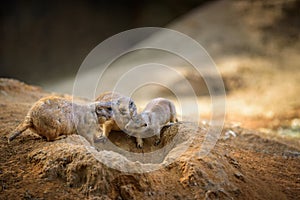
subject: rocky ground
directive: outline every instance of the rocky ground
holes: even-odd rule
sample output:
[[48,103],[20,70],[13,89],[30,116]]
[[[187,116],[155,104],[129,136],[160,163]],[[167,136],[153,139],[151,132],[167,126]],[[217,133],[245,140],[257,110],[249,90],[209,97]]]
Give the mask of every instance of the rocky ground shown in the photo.
[[[7,137],[12,131],[23,119],[31,105],[41,97],[49,95],[39,88],[27,85],[16,80],[0,79],[0,86],[1,117],[0,128],[1,139],[0,144],[1,152],[0,179],[1,189],[0,193],[1,199],[296,199],[300,197],[300,176],[299,172],[300,160],[300,149],[298,145],[287,139],[279,142],[260,132],[243,128],[235,124],[226,124],[216,145],[206,157],[199,157],[196,153],[200,151],[201,145],[209,128],[208,124],[202,124],[194,130],[192,124],[184,122],[164,129],[162,143],[154,148],[150,137],[145,143],[145,148],[141,150],[136,149],[134,139],[117,132],[111,134],[109,138],[113,143],[126,151],[140,153],[145,155],[161,148],[166,145],[171,144],[170,148],[164,151],[160,159],[131,160],[120,153],[110,151],[102,144],[96,144],[96,148],[92,148],[81,136],[73,135],[63,139],[52,142],[48,142],[28,130],[8,145]],[[120,171],[116,169],[135,169],[135,173]],[[182,147],[188,147],[180,156],[176,156]],[[137,173],[145,166],[149,172],[143,173]],[[176,158],[173,162],[166,164],[168,159]],[[113,168],[106,166],[104,162],[112,164]],[[156,171],[151,171],[153,167],[157,167]]]

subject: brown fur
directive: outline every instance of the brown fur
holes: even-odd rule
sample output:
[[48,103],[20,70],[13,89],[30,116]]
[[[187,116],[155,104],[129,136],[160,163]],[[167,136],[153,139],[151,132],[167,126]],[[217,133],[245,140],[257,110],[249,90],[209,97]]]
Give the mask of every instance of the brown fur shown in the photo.
[[[96,99],[96,101],[99,101],[103,103],[111,103],[110,109],[112,110],[112,117],[104,121],[100,119],[99,118],[99,122],[102,128],[103,133],[101,139],[105,141],[108,138],[109,134],[112,130],[117,131],[123,131],[125,130],[125,126],[132,117],[132,116],[136,115],[136,106],[132,100],[130,98],[123,95],[117,92],[113,92],[109,91],[110,92],[105,92],[99,95]],[[104,109],[108,109],[107,106],[106,108],[102,108]]]
[[176,117],[176,110],[174,104],[170,100],[163,98],[157,98],[150,101],[146,106],[142,113],[137,115],[126,125],[126,129],[132,133],[137,139],[137,148],[143,148],[143,142],[142,138],[150,137],[154,134],[157,138],[156,144],[160,143],[160,131],[165,125],[169,123],[173,123],[178,121]]
[[80,104],[72,102],[72,100],[56,96],[48,96],[37,101],[31,108],[26,116],[24,121],[14,130],[13,134],[9,137],[8,142],[12,141],[15,138],[23,132],[28,129],[43,137],[47,137],[47,141],[51,141],[56,139],[61,135],[79,134],[86,138],[93,146],[95,137],[100,134],[97,130],[98,119],[97,112],[101,111],[105,116],[105,111],[102,111],[97,104],[100,102],[92,103],[82,103]]

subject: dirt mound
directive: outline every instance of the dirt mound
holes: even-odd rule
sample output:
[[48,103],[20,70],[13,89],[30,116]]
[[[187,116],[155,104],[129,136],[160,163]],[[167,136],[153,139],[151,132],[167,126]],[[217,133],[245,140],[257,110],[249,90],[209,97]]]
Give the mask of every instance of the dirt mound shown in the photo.
[[27,131],[10,144],[7,143],[7,137],[23,118],[34,101],[47,94],[40,89],[14,80],[0,79],[1,93],[0,98],[2,107],[0,129],[1,136],[0,145],[1,150],[0,163],[0,181],[1,185],[0,192],[1,199],[100,199],[294,199],[300,196],[299,189],[300,185],[299,176],[300,153],[298,148],[293,148],[286,144],[274,141],[261,136],[257,133],[237,126],[227,125],[213,150],[205,157],[199,157],[197,152],[199,152],[209,126],[204,124],[195,128],[193,123],[185,122],[164,128],[161,145],[153,146],[153,138],[145,139],[145,146],[142,150],[135,147],[135,140],[124,133],[114,132],[109,137],[111,144],[98,144],[93,148],[82,136],[74,135],[52,142],[47,142],[31,132]]

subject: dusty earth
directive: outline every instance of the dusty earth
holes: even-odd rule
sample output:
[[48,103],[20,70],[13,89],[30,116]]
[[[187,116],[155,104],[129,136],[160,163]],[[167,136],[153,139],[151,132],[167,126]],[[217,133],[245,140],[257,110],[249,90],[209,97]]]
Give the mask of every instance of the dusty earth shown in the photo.
[[[1,188],[0,195],[1,199],[296,199],[300,197],[300,149],[298,144],[289,140],[276,141],[257,131],[245,129],[235,124],[225,124],[222,134],[213,150],[206,157],[198,157],[196,153],[200,151],[201,145],[209,128],[208,124],[202,124],[196,129],[188,122],[182,122],[164,129],[162,143],[158,146],[153,146],[152,138],[146,139],[144,150],[136,149],[134,139],[127,136],[123,133],[113,132],[108,138],[116,145],[127,151],[145,154],[159,149],[170,143],[172,148],[166,149],[160,159],[153,158],[136,161],[125,158],[122,153],[112,152],[107,145],[97,144],[94,149],[80,135],[74,135],[52,142],[48,142],[28,130],[9,144],[7,142],[7,137],[18,124],[22,121],[30,107],[37,99],[50,94],[44,92],[41,88],[30,86],[18,81],[9,79],[0,79],[0,86],[1,117],[0,130],[1,138],[0,143],[1,153],[0,178]],[[150,168],[149,172],[143,173],[137,173],[123,172],[109,167],[102,163],[102,158],[116,168],[140,170],[143,165]],[[178,149],[186,146],[189,144],[188,148],[177,158]],[[157,170],[151,172],[151,162],[158,166]],[[177,157],[172,163],[166,164],[167,160]]]

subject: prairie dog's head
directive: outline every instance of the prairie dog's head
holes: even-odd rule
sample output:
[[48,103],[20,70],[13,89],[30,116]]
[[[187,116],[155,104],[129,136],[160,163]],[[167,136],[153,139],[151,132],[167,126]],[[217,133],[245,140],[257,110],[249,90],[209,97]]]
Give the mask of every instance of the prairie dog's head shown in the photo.
[[151,125],[151,121],[150,116],[146,113],[140,113],[142,114],[138,114],[135,116],[126,124],[125,129],[129,132],[133,134],[137,134],[136,133],[140,134],[145,133],[149,130]]
[[119,114],[125,116],[129,116],[131,118],[137,114],[137,108],[134,102],[131,98],[127,97],[121,97],[113,103],[113,105],[118,113],[114,113],[117,114]]
[[94,108],[98,119],[104,121],[111,118],[112,116],[112,106],[111,102],[101,102],[99,101],[94,103]]

